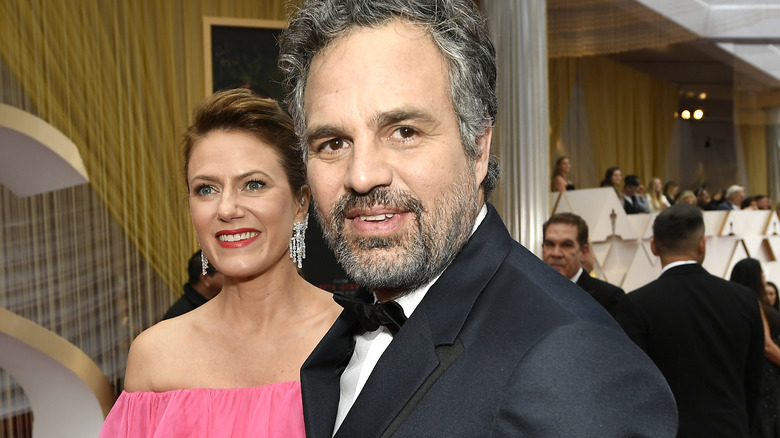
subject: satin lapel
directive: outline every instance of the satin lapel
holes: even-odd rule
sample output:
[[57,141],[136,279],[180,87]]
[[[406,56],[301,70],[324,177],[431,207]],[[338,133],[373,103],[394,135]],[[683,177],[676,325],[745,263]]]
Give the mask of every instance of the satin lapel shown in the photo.
[[340,386],[340,377],[349,360],[354,348],[354,341],[353,336],[357,321],[354,317],[343,312],[301,367],[301,380],[304,417],[306,429],[306,437],[311,438],[331,438],[339,402]]
[[[364,438],[380,436],[402,410],[409,400],[419,400],[424,394],[418,392],[425,382],[423,392],[428,390],[440,375],[437,371],[439,364],[436,347],[458,344],[452,356],[444,366],[449,366],[465,348],[456,340],[477,298],[508,254],[511,248],[511,238],[494,208],[488,204],[488,215],[458,256],[430,289],[421,303],[395,337],[378,362],[336,435],[337,438],[359,437]],[[449,355],[444,348],[439,354]],[[433,377],[426,382],[433,372]]]
[[435,370],[439,363],[426,318],[410,318],[398,333],[383,354],[354,404],[345,418],[336,435],[337,438],[359,437],[363,438],[378,437],[387,427],[430,374]]

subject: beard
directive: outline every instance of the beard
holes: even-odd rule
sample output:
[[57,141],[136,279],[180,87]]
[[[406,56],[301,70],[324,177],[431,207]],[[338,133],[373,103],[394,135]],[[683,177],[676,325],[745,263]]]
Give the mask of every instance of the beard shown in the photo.
[[[347,193],[340,198],[328,213],[324,213],[316,203],[315,210],[326,240],[348,275],[359,284],[375,292],[382,291],[396,297],[412,291],[430,282],[444,271],[469,239],[478,212],[479,186],[475,181],[473,165],[468,165],[449,186],[444,188],[427,209],[412,192],[384,187],[377,187],[365,194]],[[388,236],[363,237],[346,231],[347,212],[357,208],[366,209],[377,206],[388,207],[394,210],[414,213],[414,224]]]

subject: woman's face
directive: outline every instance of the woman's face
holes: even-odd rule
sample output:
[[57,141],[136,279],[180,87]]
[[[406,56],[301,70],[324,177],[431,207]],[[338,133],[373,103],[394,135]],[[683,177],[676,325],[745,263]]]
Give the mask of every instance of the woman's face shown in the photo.
[[615,186],[619,186],[622,182],[623,177],[622,176],[622,172],[620,169],[616,169],[613,173],[611,179],[612,185]]
[[776,302],[778,297],[777,295],[777,291],[774,287],[770,285],[766,285],[766,287],[765,287],[768,303],[772,306],[774,306]]
[[570,171],[571,166],[570,161],[567,157],[560,162],[558,168],[559,168],[559,172],[563,174],[568,174]]
[[219,130],[210,132],[195,145],[191,154],[188,169],[189,203],[193,224],[203,251],[211,263],[227,277],[244,278],[257,276],[283,263],[294,266],[289,257],[289,244],[294,222],[303,220],[308,208],[308,200],[294,197],[285,171],[274,149],[251,135],[241,132],[227,132]]
[[656,178],[655,177],[652,181],[652,191],[659,194],[662,188],[662,183],[660,179]]

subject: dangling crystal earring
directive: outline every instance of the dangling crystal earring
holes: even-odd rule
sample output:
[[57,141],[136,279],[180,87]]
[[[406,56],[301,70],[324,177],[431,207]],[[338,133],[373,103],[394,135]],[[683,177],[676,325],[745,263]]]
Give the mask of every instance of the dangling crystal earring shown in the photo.
[[202,275],[207,275],[208,263],[208,261],[205,255],[201,249],[201,259]]
[[305,241],[304,239],[309,217],[307,214],[302,222],[295,222],[293,228],[293,234],[290,240],[290,256],[292,260],[297,266],[298,268],[302,268],[302,260],[305,259]]

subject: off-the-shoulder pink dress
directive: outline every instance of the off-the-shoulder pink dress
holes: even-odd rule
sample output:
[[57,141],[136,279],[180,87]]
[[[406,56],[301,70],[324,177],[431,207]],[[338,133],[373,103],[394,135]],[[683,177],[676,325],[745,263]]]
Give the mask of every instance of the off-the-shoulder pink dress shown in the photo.
[[162,392],[123,392],[111,410],[101,431],[100,438],[202,438],[255,437],[264,438],[279,437],[290,438],[305,437],[300,386],[300,382],[283,382],[256,387],[221,389],[185,389]]

